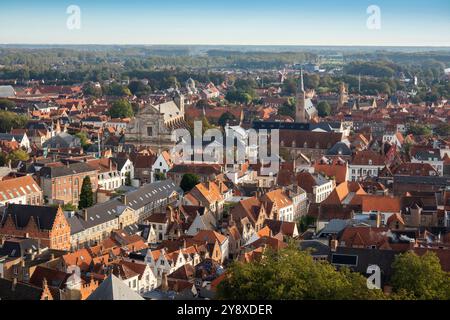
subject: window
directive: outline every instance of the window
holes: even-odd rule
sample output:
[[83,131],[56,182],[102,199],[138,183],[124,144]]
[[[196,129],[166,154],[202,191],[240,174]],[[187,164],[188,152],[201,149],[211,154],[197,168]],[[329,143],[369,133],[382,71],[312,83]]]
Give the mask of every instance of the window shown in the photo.
[[147,127],[147,135],[149,136],[153,136],[153,128],[151,127]]

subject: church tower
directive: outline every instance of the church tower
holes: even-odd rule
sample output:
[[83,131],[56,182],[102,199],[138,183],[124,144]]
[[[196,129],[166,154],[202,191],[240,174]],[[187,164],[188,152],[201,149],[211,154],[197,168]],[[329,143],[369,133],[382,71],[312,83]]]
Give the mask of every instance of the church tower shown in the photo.
[[339,98],[338,105],[338,109],[343,108],[344,106],[348,101],[348,92],[346,87],[344,83],[341,83],[339,91]]
[[179,93],[176,94],[174,101],[175,103],[178,107],[180,111],[184,118],[185,112],[185,98],[183,94]]
[[303,74],[303,69],[301,69],[300,83],[300,87],[297,93],[296,98],[296,111],[295,122],[304,123],[308,121],[306,121],[305,100],[306,100],[304,87]]

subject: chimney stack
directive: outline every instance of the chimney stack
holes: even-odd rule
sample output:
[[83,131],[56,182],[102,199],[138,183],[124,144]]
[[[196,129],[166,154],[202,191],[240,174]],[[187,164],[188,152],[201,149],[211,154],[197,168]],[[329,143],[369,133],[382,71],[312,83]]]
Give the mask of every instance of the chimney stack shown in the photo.
[[121,196],[121,200],[124,205],[127,205],[127,198],[126,194],[124,194]]
[[163,292],[167,292],[169,288],[168,285],[167,273],[165,272],[163,272],[162,275],[161,289]]
[[12,280],[11,291],[14,292],[16,288],[17,284],[17,279],[15,276]]
[[83,218],[86,222],[88,219],[88,214],[87,209],[83,209]]
[[331,244],[330,247],[331,251],[334,252],[337,250],[338,244],[338,240],[337,240],[333,238],[330,243]]

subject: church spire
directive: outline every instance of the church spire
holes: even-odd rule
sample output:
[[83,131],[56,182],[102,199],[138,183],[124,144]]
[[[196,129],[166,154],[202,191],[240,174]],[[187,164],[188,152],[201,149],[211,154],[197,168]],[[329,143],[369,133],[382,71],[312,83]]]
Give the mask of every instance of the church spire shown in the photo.
[[301,70],[300,83],[300,92],[304,92],[305,91],[304,88],[304,80],[303,73],[303,69],[301,66]]
[[301,123],[305,123],[306,121],[306,116],[305,107],[306,101],[305,103],[306,98],[305,94],[304,85],[303,73],[303,69],[301,67],[300,83],[300,87],[297,93],[296,102],[296,110],[295,121]]

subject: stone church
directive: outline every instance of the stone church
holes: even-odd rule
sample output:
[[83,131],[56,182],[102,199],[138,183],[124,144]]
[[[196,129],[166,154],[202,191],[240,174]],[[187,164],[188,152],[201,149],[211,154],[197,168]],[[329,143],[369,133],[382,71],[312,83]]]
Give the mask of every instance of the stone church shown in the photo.
[[175,145],[175,144],[171,137],[172,131],[178,128],[186,127],[184,116],[185,116],[184,103],[184,96],[180,94],[176,96],[174,100],[157,105],[148,105],[141,109],[127,126],[126,135],[126,143],[142,146],[147,146],[157,151],[169,149]]
[[300,87],[297,91],[296,100],[296,105],[295,122],[300,123],[306,123],[311,121],[317,119],[318,115],[318,111],[313,104],[311,98],[314,96],[315,92],[314,90],[307,92],[305,90],[304,85],[303,72],[302,68],[300,78]]

